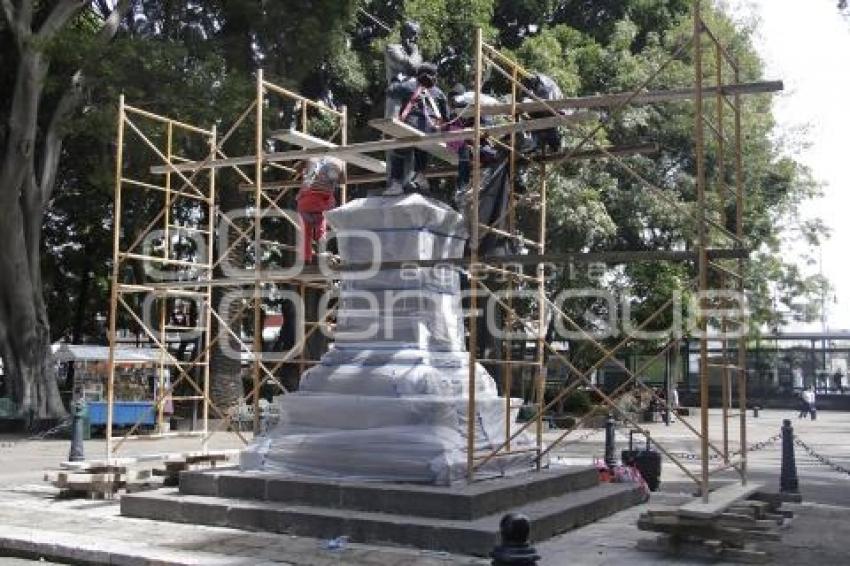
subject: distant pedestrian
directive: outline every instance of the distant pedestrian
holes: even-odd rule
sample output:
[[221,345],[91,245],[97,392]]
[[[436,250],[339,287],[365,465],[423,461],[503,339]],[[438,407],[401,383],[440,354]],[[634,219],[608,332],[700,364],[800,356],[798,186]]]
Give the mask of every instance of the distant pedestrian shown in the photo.
[[816,406],[815,408],[816,395],[812,386],[810,386],[801,393],[801,409],[798,418],[802,418],[808,414],[812,420],[816,420]]

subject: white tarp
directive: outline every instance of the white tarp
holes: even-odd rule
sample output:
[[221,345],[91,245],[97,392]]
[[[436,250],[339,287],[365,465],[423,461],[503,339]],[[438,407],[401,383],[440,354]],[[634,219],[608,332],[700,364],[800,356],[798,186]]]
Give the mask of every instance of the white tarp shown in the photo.
[[[469,369],[461,307],[459,274],[451,268],[383,269],[364,280],[351,275],[341,284],[335,343],[316,365],[303,374],[299,391],[280,398],[280,424],[242,453],[242,468],[344,479],[423,482],[444,484],[466,476]],[[355,200],[329,213],[327,218],[338,235],[340,254],[346,262],[370,262],[373,248],[379,250],[379,261],[461,258],[467,234],[462,217],[448,206],[414,194],[400,197],[377,197]],[[476,410],[473,442],[477,453],[493,449],[505,440],[505,399],[498,396],[495,382],[482,366],[475,367]],[[485,474],[503,475],[531,468],[533,452],[491,459],[481,470]],[[511,443],[514,450],[533,447],[528,435],[521,435]],[[367,229],[375,237],[364,237],[362,231]]]

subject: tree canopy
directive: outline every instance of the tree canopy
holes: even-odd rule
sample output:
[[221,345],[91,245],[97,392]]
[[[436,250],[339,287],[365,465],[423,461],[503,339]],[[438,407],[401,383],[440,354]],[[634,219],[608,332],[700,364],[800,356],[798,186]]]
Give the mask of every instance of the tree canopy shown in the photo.
[[[530,68],[552,75],[568,96],[633,90],[669,57],[692,30],[689,0],[284,0],[265,2],[254,0],[131,0],[111,43],[98,40],[98,30],[115,3],[101,0],[74,3],[75,14],[49,41],[34,48],[51,61],[40,99],[45,110],[58,106],[76,70],[83,69],[87,80],[78,109],[61,118],[63,142],[54,189],[44,206],[41,272],[51,340],[67,335],[78,341],[105,341],[102,319],[108,309],[108,279],[110,274],[115,112],[119,92],[135,105],[191,123],[227,127],[253,96],[251,76],[262,66],[268,79],[316,98],[331,90],[337,103],[348,105],[354,141],[375,138],[366,121],[383,114],[383,47],[397,38],[402,21],[413,18],[422,23],[422,46],[425,58],[441,62],[441,84],[468,83],[475,26],[483,27],[485,37]],[[807,273],[781,253],[789,236],[815,247],[828,231],[818,220],[797,217],[799,204],[820,194],[810,172],[792,158],[776,134],[769,95],[745,97],[744,123],[747,242],[754,252],[747,280],[755,324],[779,325],[773,300],[781,301],[801,318],[815,317],[826,281]],[[681,249],[694,235],[693,218],[663,202],[611,161],[597,160],[559,166],[549,183],[550,251]],[[627,158],[628,163],[687,210],[695,199],[692,103],[678,102],[628,108],[607,118],[599,142],[655,141],[662,148],[657,156]],[[657,263],[612,269],[609,277],[593,283],[624,290],[634,303],[635,319],[661,304],[674,289],[684,289],[691,272],[681,265]],[[748,30],[737,27],[717,7],[703,7],[713,28],[740,62],[742,81],[763,79],[764,67],[756,54]],[[5,18],[0,18],[0,112],[12,118],[14,91],[23,51],[16,46],[10,0],[3,0]],[[655,89],[684,87],[693,83],[693,55],[688,48],[648,86]],[[222,202],[232,206],[244,201],[233,183],[222,183]],[[586,275],[557,278],[551,291],[592,282]],[[41,22],[58,2],[21,2],[36,7],[36,24]],[[10,120],[0,120],[0,150],[8,149]],[[46,136],[52,112],[39,113],[38,136]],[[716,147],[708,145],[709,163],[717,163]],[[493,77],[484,88],[498,88],[498,77]],[[140,199],[131,206],[151,206]],[[732,168],[722,174],[729,182]],[[8,348],[0,348],[5,361]]]

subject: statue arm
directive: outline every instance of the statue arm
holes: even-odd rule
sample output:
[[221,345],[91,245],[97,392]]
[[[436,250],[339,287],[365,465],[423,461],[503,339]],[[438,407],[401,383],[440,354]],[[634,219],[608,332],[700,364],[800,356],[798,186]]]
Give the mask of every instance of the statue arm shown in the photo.
[[391,44],[386,47],[385,58],[388,76],[395,78],[401,73],[407,76],[411,76],[416,72],[412,65],[411,58],[406,52],[402,46],[398,44]]

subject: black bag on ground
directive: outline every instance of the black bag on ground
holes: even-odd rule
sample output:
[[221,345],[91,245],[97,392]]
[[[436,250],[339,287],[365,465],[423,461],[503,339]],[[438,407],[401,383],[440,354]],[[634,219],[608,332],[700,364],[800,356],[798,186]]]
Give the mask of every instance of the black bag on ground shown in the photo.
[[634,465],[641,474],[650,490],[654,492],[658,490],[660,484],[661,464],[661,454],[651,449],[650,437],[646,434],[646,444],[645,449],[634,449],[633,441],[633,437],[636,432],[640,433],[641,431],[629,430],[629,449],[621,451],[621,457],[623,465]]

